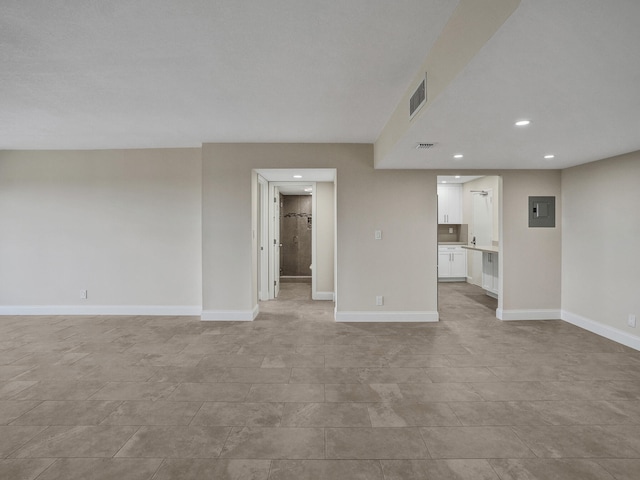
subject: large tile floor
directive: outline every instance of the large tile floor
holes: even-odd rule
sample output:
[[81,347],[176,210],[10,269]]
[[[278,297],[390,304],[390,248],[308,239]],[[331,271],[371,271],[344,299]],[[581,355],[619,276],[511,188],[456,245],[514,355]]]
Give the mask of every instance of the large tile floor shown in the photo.
[[329,479],[333,480],[490,479],[609,479],[628,480],[640,478],[640,354],[560,321],[502,323],[494,318],[495,302],[467,284],[441,284],[440,307],[442,320],[439,324],[334,324],[331,303],[309,301],[309,285],[283,284],[280,300],[262,304],[260,317],[253,323],[206,323],[194,318],[115,317],[0,317],[0,478],[13,480],[182,479]]

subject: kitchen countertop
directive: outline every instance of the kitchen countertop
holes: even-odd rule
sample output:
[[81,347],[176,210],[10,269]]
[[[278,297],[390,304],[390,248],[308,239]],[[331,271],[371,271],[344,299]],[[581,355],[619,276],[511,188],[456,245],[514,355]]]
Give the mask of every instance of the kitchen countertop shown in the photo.
[[460,246],[466,245],[466,242],[438,242],[438,245],[441,245],[446,246],[448,245],[457,246],[455,245]]
[[462,248],[490,253],[493,253],[498,254],[499,252],[499,248],[495,246],[489,246],[467,245],[463,245]]

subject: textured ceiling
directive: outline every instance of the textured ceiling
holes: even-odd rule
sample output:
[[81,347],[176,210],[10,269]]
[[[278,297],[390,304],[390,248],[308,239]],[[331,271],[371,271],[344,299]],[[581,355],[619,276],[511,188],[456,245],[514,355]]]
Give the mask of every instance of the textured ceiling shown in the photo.
[[198,146],[204,142],[374,142],[420,64],[458,3],[451,0],[354,0],[342,1],[292,0],[48,0],[28,1],[2,0],[0,12],[0,149],[165,147]]
[[[0,10],[0,149],[85,149],[199,146],[202,142],[339,142],[374,143],[457,5],[457,0],[353,0],[337,2],[310,0],[77,0],[1,1]],[[640,0],[523,0],[514,13],[422,114],[377,168],[485,169],[490,168],[561,168],[640,149],[640,27]],[[416,142],[437,142],[435,149],[418,151],[413,148]],[[530,118],[533,123],[524,130],[513,127],[515,119]],[[453,153],[464,153],[464,159],[452,160]],[[542,159],[548,152],[557,155],[553,160]]]

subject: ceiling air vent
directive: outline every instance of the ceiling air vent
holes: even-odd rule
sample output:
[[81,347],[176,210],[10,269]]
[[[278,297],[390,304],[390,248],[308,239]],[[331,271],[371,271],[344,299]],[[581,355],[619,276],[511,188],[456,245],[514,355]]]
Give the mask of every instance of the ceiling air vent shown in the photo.
[[426,86],[427,80],[425,72],[425,77],[411,96],[410,101],[409,109],[410,113],[410,120],[426,102]]
[[430,149],[434,147],[435,147],[435,143],[418,143],[415,148],[418,149]]

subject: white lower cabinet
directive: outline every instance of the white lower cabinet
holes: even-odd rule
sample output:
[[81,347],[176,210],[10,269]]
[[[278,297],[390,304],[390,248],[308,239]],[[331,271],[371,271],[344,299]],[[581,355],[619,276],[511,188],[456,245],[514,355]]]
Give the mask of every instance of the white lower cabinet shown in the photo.
[[466,280],[467,272],[467,255],[466,250],[458,246],[439,246],[438,253],[438,278],[445,280]]
[[482,286],[483,289],[493,296],[498,297],[499,282],[498,255],[497,253],[483,252]]

